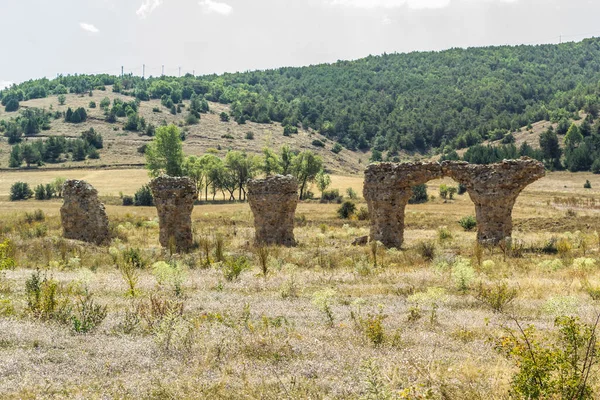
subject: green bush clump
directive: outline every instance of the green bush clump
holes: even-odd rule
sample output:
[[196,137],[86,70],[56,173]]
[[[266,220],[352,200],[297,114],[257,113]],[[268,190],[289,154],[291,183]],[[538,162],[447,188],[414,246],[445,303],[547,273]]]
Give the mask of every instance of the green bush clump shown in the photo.
[[418,204],[427,202],[428,200],[427,188],[426,184],[421,184],[416,186],[415,185],[412,189],[412,193],[413,192],[412,196],[409,200],[409,204]]
[[510,330],[508,334],[499,338],[496,342],[496,349],[514,363],[517,369],[511,380],[511,398],[536,399],[576,399],[580,400],[596,398],[590,380],[597,370],[598,349],[597,344],[597,331],[599,315],[594,324],[584,324],[578,317],[566,316],[560,316],[555,319],[554,324],[558,331],[556,335],[543,335],[533,326],[523,328],[519,322],[515,319],[518,330]]
[[34,193],[30,188],[28,184],[24,182],[16,182],[11,186],[10,195],[10,201],[26,200],[32,197]]
[[353,202],[349,201],[345,201],[337,211],[339,218],[344,219],[348,219],[354,214],[356,210],[356,206]]
[[333,189],[329,190],[322,191],[321,202],[325,203],[326,202],[332,202],[341,203],[343,198],[339,193],[339,189]]
[[459,225],[466,231],[470,231],[472,230],[476,227],[477,223],[476,218],[473,216],[469,215],[464,217],[459,220]]
[[135,193],[134,198],[134,206],[153,206],[154,202],[152,192],[148,185],[144,185]]

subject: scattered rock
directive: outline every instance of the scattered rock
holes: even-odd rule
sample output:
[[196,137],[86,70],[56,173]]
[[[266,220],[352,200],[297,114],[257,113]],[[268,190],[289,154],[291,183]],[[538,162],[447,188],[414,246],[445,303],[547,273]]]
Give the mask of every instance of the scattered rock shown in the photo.
[[192,226],[191,215],[196,197],[196,185],[192,180],[186,177],[177,177],[161,176],[152,180],[149,185],[153,194],[154,200],[158,213],[160,230],[159,239],[160,243],[163,247],[173,249],[178,252],[184,252],[189,250],[193,244]]
[[296,244],[293,231],[294,227],[294,216],[298,201],[298,181],[292,176],[275,175],[262,179],[248,181],[248,199],[250,207],[254,215],[255,237],[256,243],[263,244],[274,244],[288,246],[292,246]]
[[64,183],[63,190],[63,194],[64,202],[60,210],[64,238],[79,240],[100,245],[109,242],[110,238],[109,229],[109,224],[104,205],[98,200],[98,192],[93,186],[86,182],[81,180],[69,180]]

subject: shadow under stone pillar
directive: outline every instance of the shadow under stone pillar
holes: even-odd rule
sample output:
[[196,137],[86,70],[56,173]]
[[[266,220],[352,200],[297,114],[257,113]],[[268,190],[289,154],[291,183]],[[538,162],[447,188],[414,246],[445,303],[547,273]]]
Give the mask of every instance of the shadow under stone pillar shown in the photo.
[[412,187],[426,182],[441,177],[441,168],[439,163],[422,163],[418,162],[401,164],[393,163],[381,163],[369,165],[365,171],[365,179],[363,195],[367,202],[371,224],[370,229],[370,241],[379,241],[386,247],[399,249],[403,243],[404,231],[405,208],[412,196]]
[[296,243],[294,235],[294,218],[298,200],[298,181],[290,175],[285,176],[275,175],[263,179],[249,180],[247,184],[249,204],[254,216],[255,240],[257,244],[272,244],[288,246],[294,246]]
[[471,199],[475,205],[478,231],[477,239],[480,243],[489,244],[496,244],[505,239],[511,237],[512,231],[512,211],[516,200],[521,191],[528,185],[544,176],[545,173],[543,163],[524,157],[518,160],[505,160],[501,163],[485,165],[473,165],[463,162],[442,162],[442,168],[445,176],[449,176],[466,186]]
[[86,182],[81,180],[69,180],[64,183],[63,190],[63,196],[64,202],[60,210],[64,238],[79,240],[92,243],[99,244],[107,243],[110,239],[109,230],[109,222],[106,214],[104,205],[98,200],[98,192],[93,186]]
[[186,177],[179,177],[161,176],[152,180],[149,185],[152,191],[159,218],[160,233],[159,237],[160,243],[163,247],[174,249],[179,252],[188,250],[192,247],[193,241],[191,215],[196,197],[196,185],[192,180]]

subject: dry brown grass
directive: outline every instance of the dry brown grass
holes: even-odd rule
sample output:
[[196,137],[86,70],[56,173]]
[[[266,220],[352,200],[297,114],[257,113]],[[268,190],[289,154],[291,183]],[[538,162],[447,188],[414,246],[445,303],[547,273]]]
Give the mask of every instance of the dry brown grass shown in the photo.
[[[475,299],[473,291],[477,282],[505,282],[518,289],[518,296],[505,310],[549,334],[556,313],[570,313],[588,321],[599,304],[588,295],[587,286],[600,285],[599,242],[595,234],[599,210],[579,210],[571,217],[550,202],[557,196],[595,196],[600,185],[598,178],[589,174],[553,173],[525,190],[514,209],[515,238],[523,243],[523,255],[504,254],[498,249],[481,251],[481,266],[476,259],[475,232],[463,232],[457,219],[475,212],[467,194],[445,204],[436,192],[441,181],[429,182],[429,194],[438,197],[432,202],[407,207],[406,247],[401,251],[378,249],[376,267],[370,247],[352,247],[350,241],[368,233],[368,221],[342,221],[336,217],[336,204],[301,203],[298,208],[297,248],[269,249],[268,274],[264,277],[253,244],[252,216],[247,204],[208,204],[195,206],[193,214],[195,238],[210,244],[212,264],[205,266],[203,250],[177,258],[185,277],[179,297],[172,282],[159,282],[151,267],[140,270],[135,297],[131,297],[113,256],[128,248],[137,248],[150,263],[169,258],[159,247],[155,208],[109,205],[106,209],[119,237],[108,249],[60,239],[59,201],[0,202],[0,231],[16,245],[17,267],[0,275],[0,308],[8,302],[15,311],[0,316],[0,397],[12,399],[33,398],[336,398],[399,398],[404,393],[450,399],[507,399],[513,366],[493,348],[492,342],[511,321]],[[25,282],[38,267],[60,282],[75,288],[87,286],[99,303],[108,306],[108,316],[96,330],[86,335],[73,333],[68,324],[40,321],[27,313]],[[105,196],[131,192],[148,180],[143,170],[103,171],[69,171],[67,177],[85,177]],[[215,262],[214,243],[217,232],[224,237],[226,258],[246,256],[250,266],[231,282],[225,278],[226,264]],[[459,291],[450,268],[442,262],[458,257],[468,259],[476,274],[467,292]],[[537,251],[552,236],[560,237],[572,247],[566,254],[550,255]],[[350,186],[361,195],[361,178],[334,176],[332,186],[343,191]],[[383,342],[377,343],[363,321],[382,316]],[[431,262],[419,253],[418,243],[424,241],[434,243],[436,255]],[[24,213],[40,208],[48,215],[43,222],[26,223]],[[579,268],[574,261],[584,255],[598,263],[592,269]],[[167,308],[152,308],[152,304],[183,304],[183,312],[166,312]],[[38,177],[29,172],[16,175],[45,182],[54,176],[48,171]],[[437,229],[445,224],[453,238],[439,242]],[[560,258],[562,267],[555,269],[543,263]],[[8,184],[3,173],[0,194],[6,196]],[[593,190],[583,190],[584,179],[591,179]],[[540,226],[553,222],[552,231]],[[595,380],[596,395],[600,388]]]

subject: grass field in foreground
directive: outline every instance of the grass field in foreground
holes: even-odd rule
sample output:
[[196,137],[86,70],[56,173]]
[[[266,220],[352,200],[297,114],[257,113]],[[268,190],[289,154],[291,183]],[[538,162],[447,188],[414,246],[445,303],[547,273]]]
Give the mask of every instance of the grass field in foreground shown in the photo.
[[[62,239],[59,216],[60,200],[9,202],[7,196],[11,182],[47,183],[57,175],[50,172],[25,172],[0,175],[0,232],[13,244],[15,267],[0,272],[0,399],[64,398],[181,399],[210,398],[244,399],[317,398],[346,399],[372,398],[411,399],[508,399],[516,364],[495,348],[508,331],[517,329],[513,317],[525,326],[534,325],[543,344],[556,340],[555,317],[563,315],[576,316],[588,324],[599,310],[600,268],[599,212],[589,200],[599,195],[600,179],[592,174],[552,173],[529,187],[521,194],[514,209],[515,245],[513,252],[475,247],[475,231],[465,232],[456,221],[475,212],[467,194],[445,203],[436,192],[440,181],[429,182],[430,203],[407,206],[405,244],[403,250],[351,246],[352,239],[368,234],[369,222],[336,218],[337,204],[300,203],[296,215],[297,248],[255,248],[252,216],[247,203],[196,205],[193,214],[194,237],[200,247],[189,255],[170,256],[159,248],[155,208],[106,206],[115,237],[107,248]],[[89,180],[105,199],[131,193],[149,180],[145,170],[77,170],[62,176]],[[86,333],[81,333],[81,304],[91,305],[87,293],[94,303],[106,308],[106,316]],[[506,284],[517,297],[496,312],[482,293]],[[46,279],[45,296],[44,308],[32,304],[32,278],[38,268]],[[348,186],[362,193],[362,177],[334,176],[332,186],[344,192]],[[597,368],[589,381],[595,397],[600,394]],[[131,253],[139,255],[139,268],[128,268]],[[541,251],[551,243],[558,248],[555,255]],[[592,189],[582,188],[586,178],[592,182]],[[36,220],[34,211],[39,209],[45,213]]]

